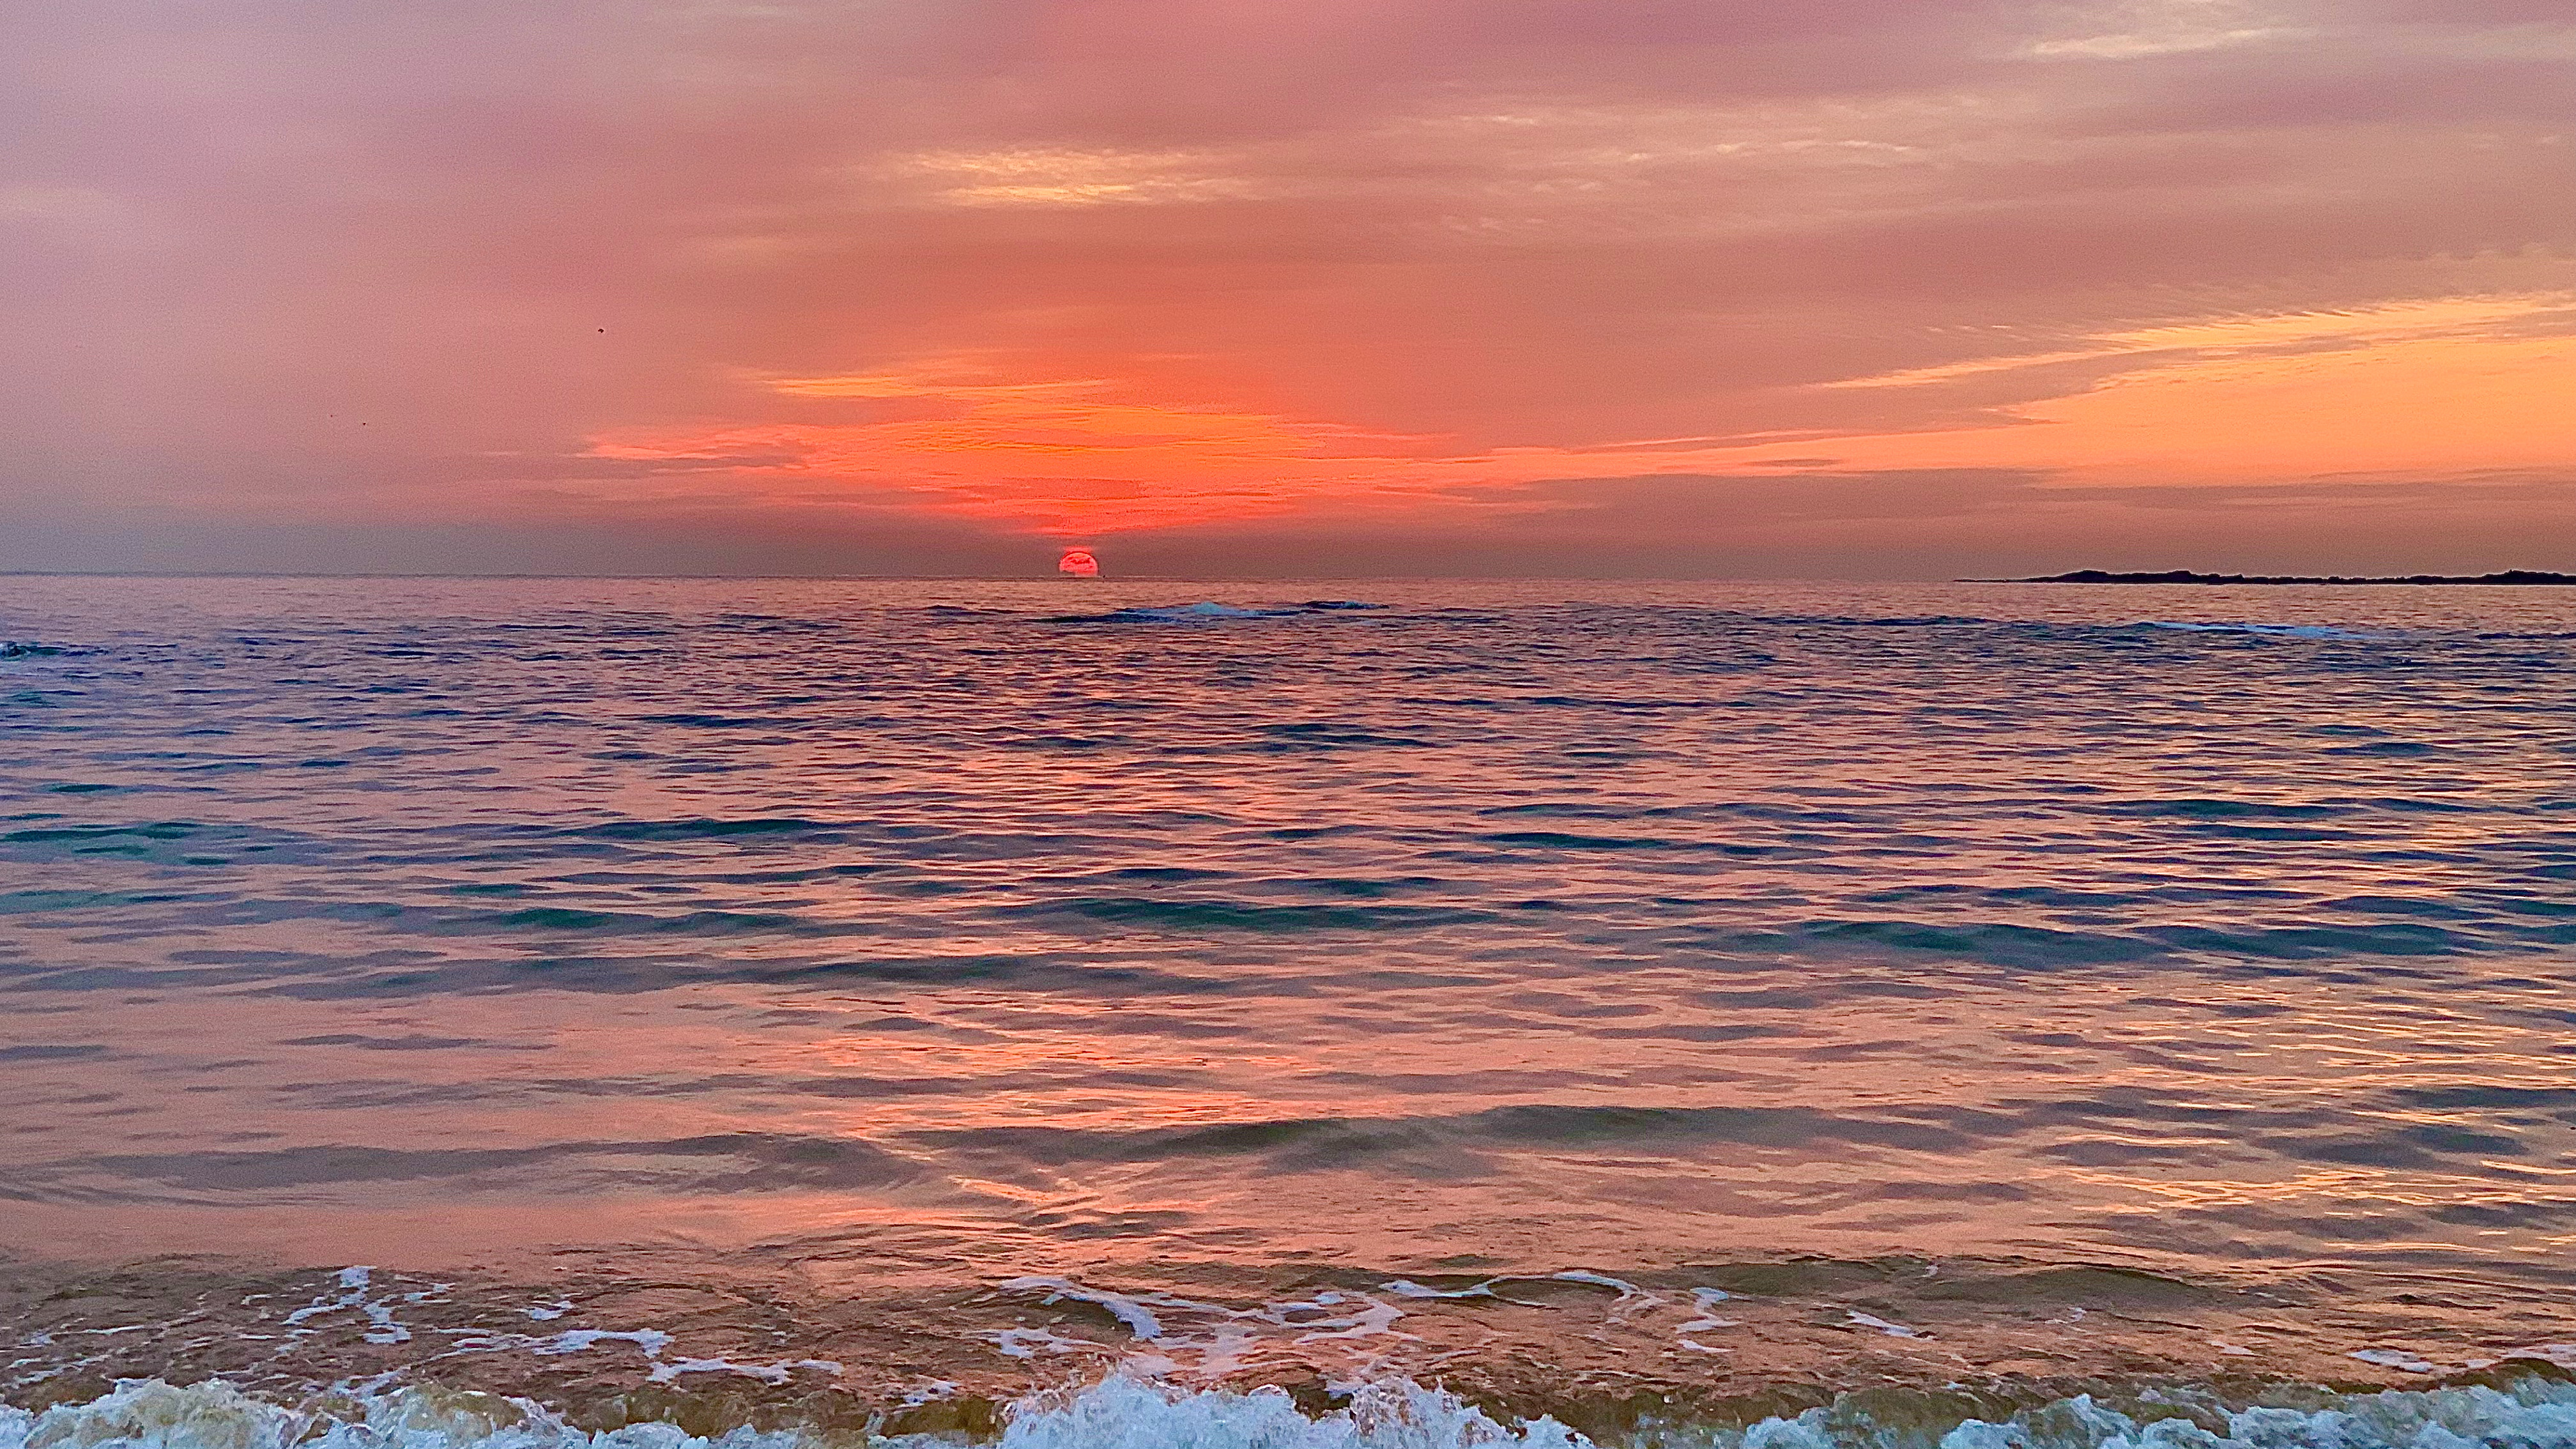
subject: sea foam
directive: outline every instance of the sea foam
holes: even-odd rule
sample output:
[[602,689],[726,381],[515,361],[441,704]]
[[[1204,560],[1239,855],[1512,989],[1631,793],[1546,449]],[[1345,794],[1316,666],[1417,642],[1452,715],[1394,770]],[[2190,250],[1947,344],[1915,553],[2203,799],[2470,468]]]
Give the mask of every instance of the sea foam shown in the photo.
[[[1745,1425],[1650,1421],[1616,1442],[1646,1449],[1869,1449],[1900,1444],[1935,1449],[2559,1449],[2576,1445],[2576,1385],[2531,1377],[2502,1388],[2462,1387],[2340,1395],[2311,1391],[2289,1403],[2232,1408],[2183,1389],[2118,1408],[2083,1394],[1992,1421],[1970,1418],[1944,1426],[1897,1411],[1900,1423],[1851,1401]],[[581,1449],[819,1449],[823,1439],[795,1430],[737,1429],[708,1439],[660,1421],[585,1431],[531,1401],[436,1387],[322,1394],[294,1406],[257,1398],[219,1381],[180,1387],[157,1380],[128,1380],[98,1399],[33,1412],[0,1406],[0,1449]],[[1004,1449],[1587,1449],[1595,1442],[1552,1418],[1505,1422],[1441,1389],[1398,1380],[1351,1387],[1345,1408],[1309,1413],[1282,1390],[1195,1390],[1122,1374],[1076,1391],[1037,1396],[1010,1409],[997,1443]],[[864,1442],[900,1449],[932,1449],[957,1442],[947,1435],[869,1433]]]

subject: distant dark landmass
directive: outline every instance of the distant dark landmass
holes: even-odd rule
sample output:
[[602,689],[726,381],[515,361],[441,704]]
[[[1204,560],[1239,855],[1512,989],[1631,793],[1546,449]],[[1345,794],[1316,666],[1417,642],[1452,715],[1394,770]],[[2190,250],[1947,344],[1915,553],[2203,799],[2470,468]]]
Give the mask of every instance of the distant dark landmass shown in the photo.
[[2369,585],[2576,585],[2576,574],[2515,569],[2474,576],[2419,575],[2379,577],[2317,576],[2258,576],[2202,573],[2180,570],[2160,572],[2112,572],[2089,569],[2055,575],[2025,578],[1960,580],[1964,582],[2130,584],[2291,585],[2314,584]]

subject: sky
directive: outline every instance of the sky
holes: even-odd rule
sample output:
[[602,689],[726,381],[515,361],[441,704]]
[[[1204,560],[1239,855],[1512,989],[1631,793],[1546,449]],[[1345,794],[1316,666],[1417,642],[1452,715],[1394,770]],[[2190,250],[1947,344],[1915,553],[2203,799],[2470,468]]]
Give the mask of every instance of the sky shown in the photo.
[[1037,575],[1081,545],[1111,574],[1916,578],[2087,567],[2358,571],[2576,566],[2576,12],[2554,0],[868,0],[89,1],[0,11],[0,569]]

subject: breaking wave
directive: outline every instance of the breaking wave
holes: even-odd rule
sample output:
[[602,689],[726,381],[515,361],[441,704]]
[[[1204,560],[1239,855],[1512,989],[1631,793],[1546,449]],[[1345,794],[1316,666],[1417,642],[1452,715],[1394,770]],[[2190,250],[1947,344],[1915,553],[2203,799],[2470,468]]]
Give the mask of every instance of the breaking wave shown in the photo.
[[1983,1410],[1971,1394],[1899,1390],[1852,1394],[1799,1413],[1735,1421],[1649,1415],[1587,1433],[1546,1414],[1525,1419],[1405,1380],[1336,1387],[1326,1402],[1304,1401],[1281,1389],[1197,1390],[1123,1374],[1082,1389],[1035,1396],[990,1415],[918,1413],[938,1389],[872,1416],[858,1431],[697,1424],[698,1433],[666,1419],[587,1428],[534,1401],[445,1387],[325,1392],[292,1404],[253,1396],[222,1380],[180,1387],[158,1380],[123,1380],[109,1394],[36,1412],[0,1406],[0,1449],[666,1449],[800,1449],[829,1442],[921,1447],[995,1441],[1005,1449],[1571,1449],[1597,1444],[1656,1449],[2378,1449],[2551,1449],[2576,1444],[2576,1385],[2534,1376],[2485,1385],[2346,1394],[2277,1387],[2244,1402],[2195,1388],[2153,1389],[2119,1400],[2088,1394]]

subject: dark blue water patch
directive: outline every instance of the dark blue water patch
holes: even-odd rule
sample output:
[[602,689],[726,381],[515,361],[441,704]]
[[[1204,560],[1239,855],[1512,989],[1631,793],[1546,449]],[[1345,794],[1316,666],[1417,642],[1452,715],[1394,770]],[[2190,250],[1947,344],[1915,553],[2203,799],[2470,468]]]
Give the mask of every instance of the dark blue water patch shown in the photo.
[[1044,615],[1036,621],[1049,624],[1205,626],[1303,618],[1327,617],[1369,607],[1344,600],[1275,607],[1229,605],[1209,601],[1191,604],[1163,606],[1132,606],[1091,614]]
[[[92,967],[0,973],[0,989],[15,993],[121,991],[222,987],[295,1000],[363,1001],[555,991],[595,995],[642,995],[708,984],[736,983],[831,992],[855,988],[940,991],[959,987],[1117,1000],[1190,999],[1214,995],[1311,993],[1319,983],[1291,980],[1250,982],[1223,974],[1192,974],[1116,956],[1077,952],[830,956],[730,959],[702,952],[589,954],[558,950],[495,959],[431,956],[417,951],[387,950],[352,956],[270,951],[154,967]],[[1400,971],[1381,984],[1432,987],[1456,982]]]
[[1469,1154],[1449,1161],[1451,1168],[1477,1172],[1499,1171],[1493,1153],[1615,1145],[1640,1149],[1722,1143],[1761,1148],[1794,1148],[1829,1143],[1931,1152],[1960,1152],[1976,1145],[1976,1137],[1929,1111],[1918,1121],[1887,1115],[1849,1115],[1802,1108],[1715,1106],[1613,1106],[1540,1104],[1496,1107],[1471,1113],[1406,1117],[1314,1117],[1131,1131],[1044,1127],[993,1127],[906,1132],[897,1140],[925,1147],[1041,1165],[1107,1161],[1146,1162],[1192,1157],[1257,1157],[1269,1171],[1336,1170],[1376,1159],[1409,1154]]
[[2176,1164],[2207,1160],[2209,1155],[2204,1144],[2162,1144],[2115,1139],[2087,1138],[2038,1148],[2038,1155],[2077,1167],[2098,1168],[2128,1167],[2149,1164]]
[[2130,934],[2078,932],[2006,922],[1940,922],[1896,919],[1884,920],[1818,919],[1780,930],[1722,930],[1708,933],[1710,944],[1741,953],[1792,955],[1874,955],[1941,957],[2007,967],[2034,968],[2100,965],[2139,962],[2171,954],[2169,945]]
[[714,620],[699,627],[710,632],[808,635],[839,633],[847,626],[842,621],[798,616],[729,613],[717,615]]
[[[289,830],[197,820],[122,820],[118,822],[72,822],[59,815],[20,815],[0,821],[0,825],[18,825],[18,830],[0,830],[0,858],[33,861],[132,861],[159,867],[256,858],[268,864],[309,864],[322,858],[350,863],[350,851],[342,844]],[[366,864],[380,864],[369,855]]]
[[1064,955],[1042,956],[990,953],[963,957],[881,957],[801,963],[744,963],[705,973],[711,978],[783,984],[831,985],[856,981],[886,985],[1009,987],[1033,992],[1182,998],[1240,993],[1242,983],[1219,975],[1193,975],[1116,960],[1086,960]]
[[2445,900],[2376,895],[2357,895],[2318,902],[2319,909],[2371,916],[2421,917],[2430,919],[2473,920],[2486,919],[2495,907],[2475,908]]
[[1232,878],[1235,873],[1227,871],[1175,866],[1129,866],[1096,873],[1096,879],[1123,881],[1147,881],[1161,883],[1183,883]]
[[543,828],[516,827],[456,834],[488,842],[470,853],[448,855],[424,853],[417,861],[512,863],[571,857],[581,849],[561,842],[601,842],[594,853],[601,859],[635,859],[624,847],[666,845],[691,847],[690,858],[739,856],[747,865],[754,851],[784,853],[821,845],[857,845],[913,863],[995,861],[1067,856],[1094,858],[1125,843],[1112,829],[1139,828],[1135,823],[1105,814],[1090,822],[1101,829],[1050,833],[964,830],[924,823],[821,819],[799,816],[611,821],[592,825]]
[[403,1149],[364,1145],[322,1145],[251,1151],[108,1155],[67,1161],[20,1164],[0,1196],[25,1201],[133,1201],[215,1197],[233,1202],[292,1201],[299,1190],[331,1186],[446,1180],[469,1186],[543,1192],[594,1192],[614,1185],[633,1190],[748,1192],[827,1189],[878,1189],[908,1185],[936,1175],[914,1159],[857,1140],[742,1132],[658,1140],[579,1140],[516,1148]]
[[296,1083],[281,1089],[304,1108],[333,1111],[454,1106],[496,1101],[521,1104],[540,1096],[628,1101],[696,1097],[815,1097],[838,1100],[887,1100],[907,1097],[968,1095],[996,1084],[980,1078],[894,1079],[868,1077],[782,1078],[745,1073],[680,1078],[621,1076],[429,1082],[406,1082],[369,1079]]
[[1480,808],[1474,812],[1477,816],[1623,820],[1651,817],[1659,812],[1649,808],[1624,805],[1594,805],[1571,802],[1551,802]]
[[1983,617],[1939,615],[1896,616],[1751,614],[1728,610],[1704,611],[1697,621],[1703,627],[1723,627],[1729,624],[1748,624],[1790,629],[1833,628],[1992,626],[1998,622]]
[[2429,1110],[2474,1111],[2562,1108],[2576,1111],[2576,1085],[2543,1087],[2481,1083],[2468,1083],[2447,1085],[2394,1088],[2390,1095],[2406,1107]]
[[2187,798],[2115,801],[2077,808],[2107,815],[2137,817],[2173,817],[2197,821],[2253,819],[2314,820],[2349,814],[2354,807],[2345,804],[2289,803],[2191,797]]
[[791,716],[743,716],[702,713],[681,713],[637,716],[636,723],[690,728],[724,730],[751,729],[797,730],[810,727],[815,721]]
[[[1291,892],[1349,899],[1377,900],[1396,896],[1460,889],[1461,882],[1433,876],[1407,876],[1386,878],[1351,878],[1329,877],[1274,878],[1261,881],[1262,886]],[[1514,909],[1545,909],[1554,907],[1550,902],[1516,902]]]
[[[100,856],[152,859],[168,858],[184,847],[180,844],[208,836],[210,827],[197,821],[171,820],[104,823],[29,823],[0,833],[0,854],[39,858],[70,858]],[[234,829],[219,833],[237,841],[249,833]]]
[[1495,920],[1493,912],[1455,907],[1278,905],[1223,899],[1164,899],[1124,896],[1120,897],[1082,897],[998,908],[992,913],[1006,918],[1069,917],[1160,932],[1183,933],[1209,932],[1276,933],[1415,930]]
[[71,889],[0,891],[0,916],[53,914],[171,903],[207,898],[193,893],[138,891],[103,891]]
[[[2478,891],[2463,897],[2487,911],[2510,917],[2536,917],[2558,920],[2576,918],[2576,899],[2556,895],[2545,897],[2527,895],[2509,887],[2504,889]],[[2553,934],[2550,939],[2564,939]]]
[[819,834],[856,829],[856,822],[833,822],[800,817],[734,818],[700,818],[655,821],[627,820],[568,829],[556,833],[578,837],[625,841],[725,840],[744,837]]
[[1762,858],[1790,853],[1791,848],[1782,846],[1680,840],[1663,837],[1598,836],[1555,832],[1491,832],[1471,837],[1488,844],[1514,849],[1551,851],[1608,852],[1670,852],[1701,853],[1742,858]]
[[[1985,887],[1946,883],[1899,887],[1856,894],[1847,898],[1855,903],[1878,904],[1929,902],[1953,906],[1968,906],[1987,903],[2022,906],[2129,911],[2157,902],[2169,903],[2187,894],[2163,889],[2116,892],[2075,890],[2046,886]],[[2260,898],[2296,898],[2293,892],[2218,891],[2206,893],[2214,898],[2235,899]]]
[[[2491,1113],[2482,1112],[2468,1121],[2416,1121],[2427,1108],[2461,1110],[2479,1105],[2450,1090],[2378,1092],[2314,1098],[2298,1106],[2260,1106],[2141,1088],[2114,1088],[2091,1096],[2018,1104],[2013,1110],[1987,1114],[1977,1130],[1993,1139],[2035,1134],[2057,1138],[2038,1147],[2040,1155],[2093,1166],[2150,1161],[2260,1160],[2267,1154],[2299,1160],[2395,1169],[2455,1171],[2486,1160],[2529,1156],[2531,1147]],[[2106,1136],[2064,1136],[2067,1131],[2108,1132]]]
[[2491,944],[2477,935],[2411,922],[2394,922],[2373,926],[2302,926],[2218,928],[2192,925],[2151,925],[2138,928],[2140,934],[2179,950],[2309,961],[2366,956],[2446,956],[2493,949]]
[[1259,725],[1257,732],[1266,738],[1263,747],[1269,750],[1399,748],[1437,748],[1437,742],[1412,736],[1383,733],[1351,724],[1319,721]]
[[1054,752],[1086,754],[1112,750],[1133,750],[1139,748],[1137,740],[1122,736],[1081,736],[1056,732],[1048,732],[1015,737],[999,742],[999,748],[1037,752]]
[[2182,827],[2198,837],[2221,840],[2296,842],[2364,842],[2373,838],[2370,834],[2356,830],[2280,825],[2261,825],[2218,820],[2198,820],[2185,823]]
[[857,928],[813,920],[790,913],[699,910],[673,915],[554,906],[538,906],[512,912],[466,918],[466,924],[503,932],[581,933],[603,935],[677,935],[715,937],[755,935],[817,936],[853,933]]
[[1657,714],[1680,711],[1695,711],[1721,707],[1721,701],[1633,699],[1560,695],[1539,695],[1503,702],[1531,707],[1554,708],[1602,709],[1620,713]]
[[2419,814],[2451,814],[2498,813],[2505,808],[2495,802],[2474,803],[2400,796],[2372,796],[2321,802],[2333,805],[2349,805],[2367,809]]
[[0,1047],[0,1063],[17,1063],[47,1061],[80,1060],[106,1055],[110,1048],[100,1044],[39,1044]]
[[2527,1149],[2515,1138],[2433,1124],[2425,1124],[2366,1133],[2340,1132],[2315,1135],[2275,1135],[2251,1139],[2248,1145],[2297,1160],[2385,1169],[2429,1169],[2443,1166],[2445,1157],[2463,1155],[2482,1157],[2524,1155]]
[[415,1051],[463,1048],[492,1048],[500,1044],[476,1038],[455,1038],[414,1035],[396,1038],[375,1037],[353,1033],[333,1033],[286,1039],[279,1042],[280,1046],[341,1047],[378,1051]]
[[2518,1229],[2528,1231],[2563,1228],[2576,1223],[2576,1198],[2543,1198],[2512,1201],[2455,1202],[2433,1210],[2429,1216],[2436,1222],[2494,1231]]

